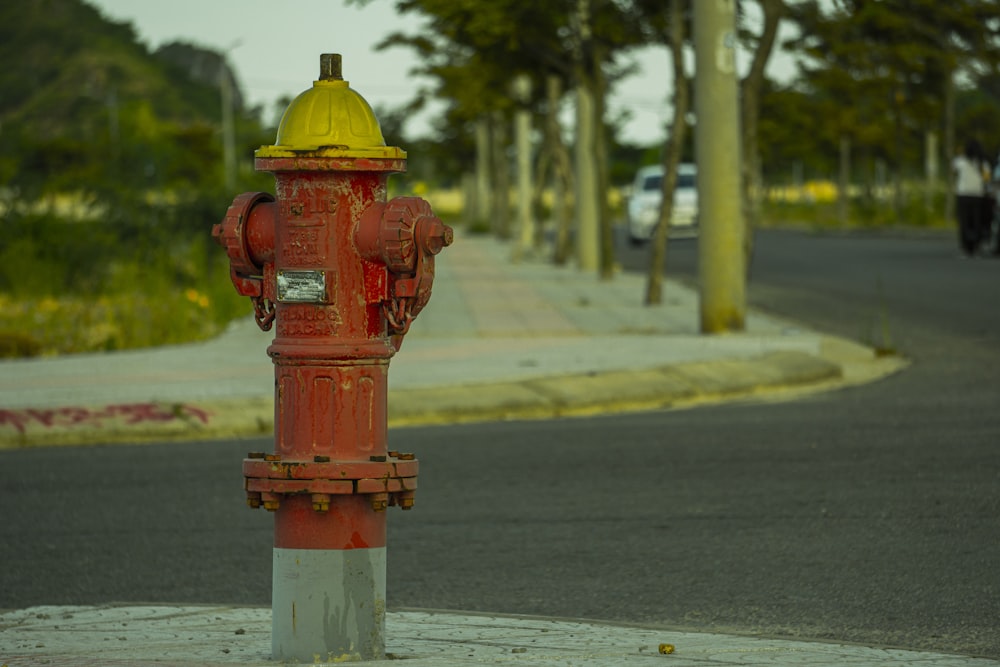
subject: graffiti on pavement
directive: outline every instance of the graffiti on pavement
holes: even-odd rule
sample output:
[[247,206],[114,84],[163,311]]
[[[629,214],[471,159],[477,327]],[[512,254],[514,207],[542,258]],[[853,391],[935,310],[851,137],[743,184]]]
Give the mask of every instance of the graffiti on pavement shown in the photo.
[[181,404],[138,403],[103,406],[99,408],[71,407],[48,409],[28,409],[16,410],[0,409],[0,427],[11,427],[19,433],[24,433],[29,427],[51,429],[49,428],[100,427],[109,422],[128,425],[152,422],[166,422],[175,421],[208,423],[210,415],[207,411],[192,406]]

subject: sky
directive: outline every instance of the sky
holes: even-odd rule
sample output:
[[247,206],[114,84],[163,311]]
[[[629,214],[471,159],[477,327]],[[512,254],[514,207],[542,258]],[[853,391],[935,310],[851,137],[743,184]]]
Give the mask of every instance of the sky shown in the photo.
[[[418,17],[396,15],[393,0],[371,0],[364,8],[339,0],[292,0],[280,3],[273,0],[86,0],[110,20],[131,22],[139,39],[153,51],[162,44],[180,40],[227,53],[247,102],[252,106],[262,104],[268,121],[273,117],[276,100],[286,95],[292,97],[309,88],[318,75],[320,53],[340,53],[343,57],[343,78],[374,107],[397,108],[413,99],[421,87],[428,87],[431,82],[414,78],[409,71],[415,64],[413,50],[403,47],[377,51],[373,47],[392,32],[416,33],[422,24]],[[643,145],[662,142],[670,115],[668,102],[669,56],[665,47],[644,49],[634,57],[641,72],[619,83],[608,100],[611,114],[627,108],[633,116],[619,138]],[[427,114],[407,122],[406,131],[411,138],[428,133]]]

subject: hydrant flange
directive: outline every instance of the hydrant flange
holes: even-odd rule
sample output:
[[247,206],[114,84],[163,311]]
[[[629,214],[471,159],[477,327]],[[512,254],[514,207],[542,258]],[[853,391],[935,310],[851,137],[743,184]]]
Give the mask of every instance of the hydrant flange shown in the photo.
[[[310,494],[379,496],[372,499],[373,509],[380,511],[391,505],[399,505],[403,510],[412,508],[419,464],[411,455],[401,455],[409,458],[377,457],[370,461],[284,461],[277,457],[252,457],[244,460],[243,468],[248,505],[255,508],[261,506],[262,495],[266,494],[275,504],[267,509],[277,509],[283,496]],[[328,511],[329,498],[326,506],[319,507],[314,497],[313,510]]]

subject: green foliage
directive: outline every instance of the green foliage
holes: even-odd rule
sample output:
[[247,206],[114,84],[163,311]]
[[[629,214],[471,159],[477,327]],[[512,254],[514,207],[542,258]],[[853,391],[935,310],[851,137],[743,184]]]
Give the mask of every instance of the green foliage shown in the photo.
[[249,303],[235,293],[228,278],[228,261],[209,237],[209,228],[219,215],[219,206],[209,206],[202,200],[175,206],[155,206],[140,210],[113,212],[92,221],[68,220],[45,214],[20,215],[8,211],[3,228],[11,231],[10,242],[0,245],[0,355],[46,354],[110,350],[185,342],[218,334],[231,319],[249,314]]
[[[785,45],[802,56],[802,77],[787,91],[777,91],[763,99],[764,116],[771,115],[776,126],[761,144],[773,154],[799,153],[797,160],[832,163],[836,160],[838,142],[844,136],[869,157],[885,161],[895,173],[904,173],[922,163],[923,133],[931,130],[942,136],[954,129],[958,136],[979,136],[974,116],[956,104],[957,125],[950,129],[945,123],[950,81],[976,81],[983,71],[993,70],[1000,57],[1000,10],[994,0],[956,0],[944,3],[933,0],[838,0],[834,2],[808,1],[789,5],[801,35]],[[994,114],[1000,111],[1000,96],[991,101]]]
[[[160,285],[139,281],[140,289],[99,295],[47,297],[18,300],[0,295],[0,356],[27,356],[108,351],[191,342],[218,335],[234,317],[247,316],[250,311],[248,301],[238,300],[230,284],[219,302],[209,294],[193,288],[158,292]],[[118,273],[122,279],[136,278],[138,271],[126,269]]]
[[[644,38],[640,17],[617,2],[588,2],[589,26],[583,35],[576,16],[581,4],[575,0],[558,0],[532,3],[521,0],[396,0],[398,11],[419,16],[424,22],[413,34],[394,33],[386,37],[376,48],[407,47],[415,53],[419,63],[412,71],[434,80],[433,94],[446,102],[447,108],[434,129],[437,136],[411,153],[431,157],[438,182],[457,182],[462,172],[471,170],[474,160],[472,124],[483,115],[495,113],[508,116],[519,104],[510,87],[516,75],[527,74],[533,82],[528,106],[537,109],[544,104],[546,77],[559,77],[564,91],[570,89],[575,77],[599,64],[606,80],[613,81],[629,71],[620,61],[623,50],[641,44]],[[409,111],[421,107],[426,100],[420,98],[409,105]],[[430,173],[422,164],[413,168]],[[594,72],[588,72],[589,79],[594,80]]]
[[[943,150],[951,130],[945,126],[947,85],[953,74],[960,83],[986,81],[1000,61],[1000,10],[994,0],[957,0],[945,3],[928,0],[796,0],[783,3],[800,36],[781,45],[799,58],[801,76],[785,88],[766,82],[761,99],[758,139],[763,173],[773,180],[798,163],[807,171],[828,176],[837,172],[841,139],[849,139],[856,172],[875,161],[886,165],[895,180],[913,176],[922,171],[925,132],[936,132]],[[450,105],[434,130],[437,136],[418,152],[433,161],[434,170],[415,164],[425,181],[432,175],[456,182],[459,174],[472,168],[474,151],[470,123],[482,113],[510,111],[516,105],[508,83],[516,73],[530,73],[536,85],[530,105],[540,114],[545,110],[539,85],[548,73],[561,77],[564,91],[592,73],[576,71],[577,62],[598,63],[612,84],[623,54],[637,45],[666,45],[669,33],[666,5],[660,0],[525,3],[514,0],[487,3],[480,0],[397,0],[396,7],[423,20],[418,33],[390,35],[379,47],[411,47],[419,60],[415,70],[437,82],[433,94]],[[979,136],[986,147],[1000,147],[1000,93],[985,88],[980,96],[957,91],[954,132],[959,136]],[[581,6],[589,7],[593,33],[585,39],[575,22]],[[635,167],[617,161],[609,169],[615,182]],[[613,131],[609,154],[624,156],[631,148],[613,146]],[[743,29],[741,38],[752,47],[758,35]],[[590,49],[592,58],[577,59],[578,49]],[[741,16],[752,15],[751,2],[743,2]],[[775,6],[781,0],[758,0],[755,4]],[[948,163],[948,156],[939,155],[941,165]]]
[[908,191],[908,196],[898,214],[890,202],[867,193],[851,197],[848,204],[846,222],[841,223],[837,201],[810,201],[805,199],[798,201],[771,200],[765,203],[760,224],[765,227],[803,227],[816,230],[882,229],[896,227],[912,227],[930,229],[946,229],[952,227],[954,222],[944,219],[940,213],[943,209],[944,191],[933,193],[928,203],[921,185],[915,184]]
[[[223,180],[218,75],[204,76],[201,71],[211,66],[228,74],[222,55],[187,45],[170,45],[151,55],[137,40],[130,25],[110,23],[82,0],[38,0],[4,4],[0,9],[0,58],[4,63],[0,81],[0,187],[28,202],[54,192],[81,191],[115,205],[126,190],[196,190],[219,186]],[[261,129],[256,113],[236,110],[237,146],[249,148],[240,155],[247,166],[253,149],[272,138]]]
[[[81,0],[36,0],[0,4],[0,174],[0,356],[107,350],[187,341],[217,334],[233,318],[249,314],[249,303],[236,294],[228,278],[228,259],[210,238],[211,225],[220,219],[234,193],[223,189],[218,75],[199,78],[197,68],[185,67],[185,58],[226,67],[221,55],[185,44],[153,55],[137,41],[131,25],[111,23]],[[264,191],[272,186],[270,176],[252,174],[249,165],[253,149],[272,140],[255,114],[236,109],[236,147],[243,160],[240,186]]]

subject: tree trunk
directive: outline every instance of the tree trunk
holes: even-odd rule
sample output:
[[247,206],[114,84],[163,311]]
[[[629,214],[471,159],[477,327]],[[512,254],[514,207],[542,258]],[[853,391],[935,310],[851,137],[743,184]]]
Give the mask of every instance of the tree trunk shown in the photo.
[[944,213],[946,221],[952,221],[955,217],[954,179],[952,175],[952,161],[956,153],[955,130],[955,103],[954,72],[947,72],[945,78],[944,105],[944,152],[947,168],[945,207]]
[[614,276],[616,261],[613,229],[609,202],[607,194],[610,188],[609,184],[606,128],[604,123],[605,109],[605,96],[607,85],[602,66],[603,55],[600,49],[595,47],[592,51],[594,102],[594,157],[596,165],[597,186],[596,190],[600,259],[599,276],[601,280],[611,280]]
[[507,155],[507,136],[505,119],[503,112],[495,111],[491,117],[491,145],[493,188],[491,226],[496,236],[501,239],[510,239],[510,171]]
[[932,220],[934,215],[934,196],[938,189],[939,167],[938,134],[932,130],[925,130],[925,171],[924,204],[925,214],[928,221]]
[[594,129],[595,104],[593,78],[589,72],[590,28],[590,13],[589,0],[578,0],[577,19],[580,45],[576,66],[576,95],[577,99],[576,118],[575,158],[576,162],[575,193],[577,225],[576,232],[577,262],[582,271],[597,271],[599,264],[598,229],[599,208],[597,199],[598,177],[594,148],[595,144]]
[[[546,87],[547,104],[546,125],[547,164],[552,165],[553,201],[552,216],[555,222],[556,231],[553,258],[554,264],[563,265],[568,261],[571,253],[570,233],[572,224],[573,212],[570,197],[573,190],[572,174],[573,170],[569,152],[562,138],[562,129],[559,119],[559,103],[562,96],[562,87],[560,79],[556,76],[552,75],[547,78]],[[544,187],[544,183],[540,183],[540,188]]]
[[838,224],[841,228],[847,227],[848,223],[850,175],[850,161],[851,143],[849,138],[846,133],[842,133],[839,140],[839,168],[837,208]]
[[512,261],[519,262],[524,258],[525,254],[530,252],[533,246],[535,230],[534,217],[532,211],[532,194],[531,113],[528,106],[531,92],[531,80],[526,74],[516,77],[514,84],[516,96],[521,105],[515,112],[515,136],[517,156],[518,239],[513,251]]
[[491,229],[490,218],[492,195],[490,185],[491,181],[490,128],[489,118],[484,115],[477,120],[475,126],[476,165],[475,181],[476,187],[475,206],[472,210],[474,225],[479,225],[487,229]]
[[476,184],[476,177],[475,173],[464,172],[461,179],[463,210],[463,217],[467,223],[472,228],[478,228],[476,211],[478,210],[478,194]]
[[[562,127],[559,122],[559,101],[562,96],[562,83],[556,75],[550,75],[545,81],[545,93],[546,103],[544,139],[535,169],[535,192],[532,207],[536,215],[541,215],[543,195],[548,184],[552,189],[552,206],[551,219],[555,227],[555,237],[552,261],[556,264],[565,264],[570,254],[569,232],[572,223],[571,210],[566,196],[572,189],[572,162],[562,138]],[[545,244],[542,226],[539,223],[535,244],[540,250]]]
[[598,269],[599,260],[598,243],[598,206],[596,198],[597,176],[593,147],[594,143],[593,130],[594,102],[591,90],[585,84],[577,87],[577,120],[575,154],[575,166],[576,236],[577,258],[580,270],[591,271]]
[[553,157],[553,151],[547,128],[548,120],[548,113],[543,122],[542,141],[533,168],[533,177],[530,206],[532,213],[536,220],[533,247],[537,250],[541,250],[545,244],[545,231],[548,224],[552,219],[552,215],[546,216],[544,212],[545,206],[544,199],[546,191],[555,184]]
[[784,0],[759,0],[765,20],[749,72],[742,82],[742,108],[743,122],[742,135],[743,157],[743,212],[746,228],[744,239],[744,261],[748,271],[752,263],[754,231],[759,222],[763,189],[762,171],[758,143],[758,133],[761,91],[765,78],[765,70],[775,43],[780,23],[787,9]]
[[689,99],[689,83],[684,71],[683,56],[684,37],[683,20],[683,0],[671,0],[669,5],[670,47],[673,69],[674,93],[674,108],[670,134],[663,151],[664,178],[662,184],[662,203],[658,222],[652,244],[645,299],[645,305],[656,305],[662,303],[662,287],[669,233],[670,219],[672,215],[673,195],[676,187],[677,169],[680,162],[687,128],[686,118],[690,104]]
[[903,121],[903,110],[897,104],[894,108],[894,153],[891,164],[891,172],[893,195],[893,214],[896,224],[905,224],[903,212],[904,206],[904,192],[902,180],[902,159],[905,143]]

